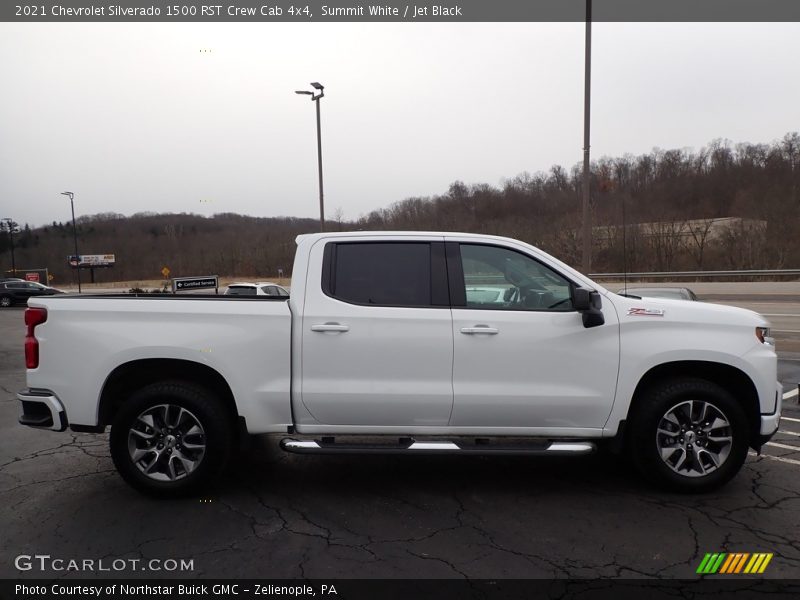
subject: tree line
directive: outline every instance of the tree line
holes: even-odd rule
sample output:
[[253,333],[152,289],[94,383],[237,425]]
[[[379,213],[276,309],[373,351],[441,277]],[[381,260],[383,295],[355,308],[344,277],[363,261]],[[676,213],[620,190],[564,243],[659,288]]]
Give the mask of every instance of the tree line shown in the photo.
[[[624,269],[642,271],[765,268],[786,268],[800,265],[800,242],[793,237],[800,223],[800,134],[793,132],[770,144],[737,144],[717,139],[698,151],[683,149],[657,150],[638,156],[604,157],[591,164],[591,203],[593,226],[593,272],[618,272]],[[502,187],[454,182],[446,193],[437,196],[410,198],[363,216],[356,224],[360,229],[464,231],[508,236],[532,243],[572,265],[580,265],[581,242],[580,233],[583,177],[580,163],[568,171],[559,165],[535,174],[524,173],[503,182]]]
[[[685,149],[660,150],[637,156],[604,157],[592,163],[593,268],[595,272],[761,268],[784,268],[800,266],[800,242],[793,237],[800,224],[800,134],[795,131],[772,143],[739,143],[716,140],[697,151]],[[256,278],[276,277],[279,269],[290,275],[297,234],[318,231],[317,220],[294,218],[260,218],[227,213],[213,215],[140,213],[127,217],[112,212],[78,218],[79,248],[82,254],[116,254],[115,268],[95,271],[98,281],[157,279],[166,265],[174,276],[210,274]],[[508,236],[531,243],[573,265],[580,265],[582,176],[579,163],[568,170],[558,164],[546,172],[522,173],[495,186],[484,183],[467,184],[457,180],[441,195],[408,198],[349,221],[337,210],[328,229],[458,231]],[[73,253],[72,222],[55,222],[35,229],[26,224],[14,237],[17,268],[47,267],[55,277],[54,285],[72,280],[66,257]],[[11,268],[9,235],[0,233],[0,259],[5,270]]]

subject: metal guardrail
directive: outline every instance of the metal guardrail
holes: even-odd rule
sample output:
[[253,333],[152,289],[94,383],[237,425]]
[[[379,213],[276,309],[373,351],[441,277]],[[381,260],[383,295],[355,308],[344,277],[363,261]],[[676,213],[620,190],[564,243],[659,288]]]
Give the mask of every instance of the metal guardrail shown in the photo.
[[605,279],[640,278],[666,278],[689,277],[743,277],[766,276],[800,276],[800,269],[774,269],[770,270],[743,270],[721,271],[690,271],[656,272],[600,273],[588,275],[593,279]]

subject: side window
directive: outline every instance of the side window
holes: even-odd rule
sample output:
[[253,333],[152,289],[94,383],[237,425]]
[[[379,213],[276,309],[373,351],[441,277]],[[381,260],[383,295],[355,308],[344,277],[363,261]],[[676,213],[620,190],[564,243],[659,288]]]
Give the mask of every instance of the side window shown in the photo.
[[257,294],[256,288],[252,286],[229,286],[227,292],[228,295],[253,296]]
[[329,295],[349,303],[382,306],[413,307],[426,307],[432,305],[431,254],[431,244],[422,242],[376,242],[332,244],[327,282],[323,276],[323,287]]
[[289,293],[282,288],[276,288],[277,290],[278,295],[281,297],[289,297]]
[[278,295],[277,290],[278,289],[273,286],[264,286],[260,289],[267,295],[270,296],[276,296]]
[[486,245],[460,244],[464,276],[467,308],[505,310],[572,311],[571,286],[569,281],[548,267],[530,257],[509,249]]

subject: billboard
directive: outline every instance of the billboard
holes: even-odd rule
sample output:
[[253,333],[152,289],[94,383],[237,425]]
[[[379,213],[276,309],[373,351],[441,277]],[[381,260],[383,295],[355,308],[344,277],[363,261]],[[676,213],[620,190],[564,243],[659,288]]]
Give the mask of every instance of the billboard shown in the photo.
[[68,262],[71,268],[96,268],[113,267],[115,263],[115,254],[97,254],[95,255],[80,255],[79,259],[74,255],[68,256]]

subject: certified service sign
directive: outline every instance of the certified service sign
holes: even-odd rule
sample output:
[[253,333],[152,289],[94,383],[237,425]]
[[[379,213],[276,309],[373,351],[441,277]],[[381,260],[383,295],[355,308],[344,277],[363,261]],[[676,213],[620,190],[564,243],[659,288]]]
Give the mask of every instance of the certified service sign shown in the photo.
[[218,289],[218,276],[214,275],[214,276],[190,277],[178,278],[173,279],[173,292],[201,289],[207,289],[211,288]]

